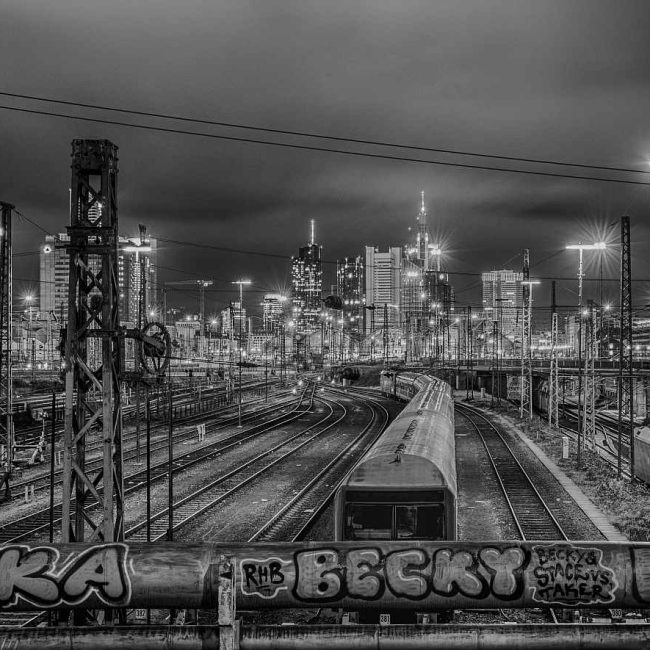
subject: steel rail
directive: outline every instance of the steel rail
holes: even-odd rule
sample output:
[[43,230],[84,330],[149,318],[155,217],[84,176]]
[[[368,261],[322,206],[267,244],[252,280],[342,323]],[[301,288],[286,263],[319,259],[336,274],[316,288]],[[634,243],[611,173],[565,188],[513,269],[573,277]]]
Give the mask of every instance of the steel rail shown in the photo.
[[[206,411],[178,418],[175,422],[180,425],[189,426],[196,423],[206,424],[206,432],[214,432],[238,420],[236,416],[232,416],[222,419],[217,423],[211,420],[232,409],[232,404],[222,408],[211,411]],[[34,486],[34,491],[38,492],[50,488],[50,477],[49,472],[39,472],[34,476],[12,484],[13,495],[11,501],[19,500],[25,487]],[[270,406],[243,415],[243,421],[249,421],[257,419],[261,415],[271,413],[280,409],[294,398],[293,394],[288,393],[282,397],[282,401],[275,402]],[[134,443],[128,446],[124,445],[123,462],[137,459],[137,451],[135,446],[136,436],[135,431],[131,431],[123,438],[124,442]],[[159,424],[152,428],[152,437],[160,436],[167,437],[167,424]],[[166,450],[169,442],[165,439],[152,442],[152,451]],[[91,458],[86,461],[86,468],[99,467],[103,462],[102,458]],[[193,435],[191,431],[185,430],[174,434],[174,441],[182,441],[189,436]],[[62,480],[63,470],[58,468],[55,472],[55,485],[60,484]],[[260,399],[247,402],[248,405],[263,401],[261,397]],[[99,449],[99,445],[90,445],[88,449],[95,448]]]
[[[326,417],[266,451],[249,460],[206,485],[177,501],[173,506],[175,514],[180,518],[174,525],[174,533],[195,520],[208,510],[231,496],[257,478],[319,438],[326,432],[345,418],[347,411],[344,406],[338,405],[344,410],[342,414],[315,433],[269,462],[267,457],[303,437],[311,430],[328,422],[335,413],[332,407]],[[169,509],[165,508],[152,515],[153,533],[157,527],[159,533],[152,535],[152,541],[158,541],[165,537],[167,529],[166,517]],[[124,536],[135,541],[140,540],[145,532],[146,520],[128,529]],[[252,468],[252,473],[246,475],[240,481],[236,475]],[[234,479],[238,481],[235,485],[223,487],[223,484]],[[262,460],[266,461],[261,468],[255,469],[255,464],[259,464]],[[156,522],[161,522],[160,526],[156,527]]]
[[[522,539],[549,540],[568,539],[563,529],[551,511],[510,447],[499,431],[484,415],[465,405],[456,404],[456,408],[472,425],[481,439],[517,528]],[[477,421],[471,417],[479,419],[489,427],[488,432],[492,434],[492,440],[488,440]]]
[[[247,541],[251,542],[288,540],[293,541],[300,540],[315,520],[329,504],[333,496],[350,469],[356,462],[384,431],[390,419],[390,414],[384,406],[369,400],[372,404],[371,419],[354,439],[294,496]],[[378,412],[385,416],[376,428],[377,432],[368,440],[368,432],[378,419]],[[352,457],[352,461],[344,462],[344,458]],[[354,453],[359,447],[363,447],[360,452]],[[283,531],[283,527],[290,528],[288,532]],[[310,508],[304,506],[312,506],[316,502],[315,506]]]
[[[292,411],[260,425],[254,426],[253,430],[239,431],[225,439],[185,453],[175,459],[174,473],[182,471],[193,465],[207,460],[221,453],[228,448],[235,446],[252,438],[258,437],[269,430],[300,417],[301,413],[297,411],[304,397],[304,391],[297,404]],[[25,539],[45,530],[49,525],[50,510],[49,507],[5,523],[0,529],[0,543],[7,543]],[[143,488],[147,470],[141,470],[124,478],[124,495],[129,494]],[[167,461],[165,460],[150,467],[153,472],[152,481],[162,480],[167,474]],[[61,510],[60,501],[55,507],[55,523],[60,522]],[[92,504],[86,511],[91,512],[96,504]]]

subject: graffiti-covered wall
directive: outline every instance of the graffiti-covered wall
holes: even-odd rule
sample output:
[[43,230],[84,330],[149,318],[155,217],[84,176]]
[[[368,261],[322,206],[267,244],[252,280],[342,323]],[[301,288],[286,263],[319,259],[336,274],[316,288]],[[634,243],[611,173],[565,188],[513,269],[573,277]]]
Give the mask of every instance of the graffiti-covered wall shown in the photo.
[[432,610],[459,608],[530,607],[545,605],[572,607],[583,606],[617,608],[650,606],[650,544],[497,542],[493,543],[387,543],[362,545],[354,543],[227,545],[145,544],[111,543],[100,545],[0,545],[0,609],[8,610],[68,607],[168,607],[215,608],[220,564],[225,558],[233,564],[238,608],[339,606],[353,608],[413,608]]

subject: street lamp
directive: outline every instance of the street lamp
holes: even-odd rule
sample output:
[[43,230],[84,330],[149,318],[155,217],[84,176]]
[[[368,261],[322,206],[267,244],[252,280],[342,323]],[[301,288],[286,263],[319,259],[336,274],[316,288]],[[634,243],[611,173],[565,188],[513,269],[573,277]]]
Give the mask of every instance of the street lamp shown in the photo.
[[582,291],[583,283],[583,251],[588,250],[602,250],[606,248],[606,242],[599,242],[592,244],[584,244],[580,243],[565,246],[567,250],[579,250],[578,281],[578,383],[577,406],[578,425],[577,438],[577,450],[576,463],[579,469],[581,465],[581,453],[583,441],[583,435],[581,411],[582,407],[582,325],[583,313],[582,315],[583,295]]
[[240,279],[231,283],[239,285],[239,293],[240,297],[239,304],[240,313],[239,322],[239,385],[238,408],[238,428],[242,428],[241,417],[242,391],[242,331],[243,309],[243,286],[252,284],[250,280],[242,280]]

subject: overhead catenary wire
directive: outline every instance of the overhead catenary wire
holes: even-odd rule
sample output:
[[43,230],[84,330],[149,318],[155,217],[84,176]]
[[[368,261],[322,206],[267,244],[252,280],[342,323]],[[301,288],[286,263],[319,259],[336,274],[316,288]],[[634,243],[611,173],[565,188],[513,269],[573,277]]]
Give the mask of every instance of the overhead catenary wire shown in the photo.
[[494,159],[507,161],[570,167],[577,167],[596,170],[632,173],[649,174],[650,170],[580,163],[576,162],[502,155],[498,154],[429,147],[378,140],[374,140],[302,131],[265,127],[254,125],[205,119],[162,113],[80,102],[4,91],[0,91],[0,95],[17,99],[23,99],[89,109],[106,111],[139,116],[236,129],[249,130],[259,132],[308,138],[384,147],[407,150]]
[[650,182],[627,179],[623,179],[525,169],[521,169],[417,158],[380,153],[339,149],[334,148],[233,136],[142,124],[137,124],[106,119],[72,115],[50,111],[23,108],[4,105],[0,105],[0,109],[10,111],[61,118],[65,119],[111,125],[143,130],[229,141],[307,151],[329,153],[367,158],[468,169],[528,175],[566,179],[648,186]]

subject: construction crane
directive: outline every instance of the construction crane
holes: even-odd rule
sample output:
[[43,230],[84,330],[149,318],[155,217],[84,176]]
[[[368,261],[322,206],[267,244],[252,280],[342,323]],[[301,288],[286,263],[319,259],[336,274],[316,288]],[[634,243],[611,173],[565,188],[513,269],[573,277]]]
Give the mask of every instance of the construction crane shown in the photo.
[[166,286],[198,286],[199,290],[199,319],[200,331],[203,336],[204,330],[205,306],[205,289],[213,284],[213,280],[184,280],[180,281],[163,282],[164,306],[164,320],[166,323],[166,313],[167,309],[166,300]]

